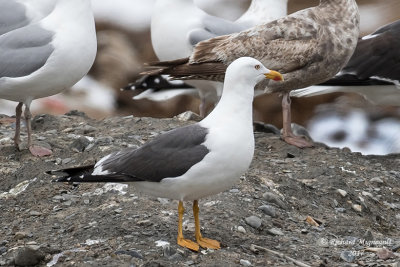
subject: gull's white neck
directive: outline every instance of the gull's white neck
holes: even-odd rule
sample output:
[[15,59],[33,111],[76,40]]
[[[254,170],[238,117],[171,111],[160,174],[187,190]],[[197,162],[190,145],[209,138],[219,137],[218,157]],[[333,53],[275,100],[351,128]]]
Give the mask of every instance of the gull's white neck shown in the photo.
[[253,113],[252,104],[254,96],[254,82],[245,79],[241,80],[235,79],[231,80],[229,76],[226,76],[222,95],[220,101],[214,109],[202,122],[207,125],[211,124],[216,126],[231,123],[235,125],[237,124],[249,126],[252,130],[252,119]]
[[235,22],[246,24],[250,27],[254,26],[258,24],[265,23],[278,19],[287,15],[287,4],[288,0],[252,0],[249,9]]

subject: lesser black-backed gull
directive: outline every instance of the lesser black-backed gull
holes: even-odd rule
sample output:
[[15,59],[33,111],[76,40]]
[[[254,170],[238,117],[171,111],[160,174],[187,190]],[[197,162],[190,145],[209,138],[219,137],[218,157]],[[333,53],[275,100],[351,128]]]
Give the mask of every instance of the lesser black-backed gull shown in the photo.
[[320,85],[297,90],[292,92],[293,96],[297,97],[310,96],[335,92],[355,92],[363,95],[374,104],[391,105],[400,106],[400,20],[384,26],[372,33],[359,39],[357,47],[353,55],[347,65],[332,79]]
[[[217,241],[201,237],[200,229],[198,199],[215,194],[230,188],[249,167],[254,153],[254,139],[252,121],[252,104],[254,93],[254,86],[265,78],[277,80],[282,80],[281,74],[267,69],[258,61],[252,58],[245,57],[236,60],[228,67],[221,99],[213,111],[199,123],[175,129],[162,134],[138,149],[130,148],[107,155],[94,165],[56,171],[68,174],[54,181],[61,182],[133,182],[136,188],[150,195],[179,200],[178,212],[179,216],[177,241],[179,245],[197,251],[200,247],[218,249],[221,244]],[[184,239],[182,231],[183,201],[193,201],[193,209],[195,221],[195,233],[197,243]]]
[[97,47],[94,21],[90,0],[46,0],[34,1],[0,0],[0,98],[18,102],[16,110],[16,127],[14,141],[15,145],[20,148],[20,125],[23,105],[25,105],[25,117],[28,135],[28,147],[32,154],[38,156],[43,156],[51,154],[51,150],[38,146],[33,146],[31,138],[31,116],[30,108],[31,102],[35,99],[57,94],[63,90],[72,86],[88,72],[94,61]]
[[[198,42],[221,35],[240,31],[264,22],[269,21],[285,16],[287,13],[287,0],[252,0],[249,9],[237,20],[233,22],[210,15],[197,7],[192,0],[157,0],[153,12],[151,22],[151,38],[153,48],[159,60],[163,61],[186,57],[190,56],[193,50],[193,46]],[[199,109],[201,118],[205,116],[208,104],[213,104],[217,103],[221,95],[222,85],[220,82],[208,81],[191,80],[186,82],[198,89],[201,102]]]
[[291,129],[290,96],[289,91],[321,83],[331,78],[340,71],[343,66],[347,63],[354,51],[359,34],[359,12],[355,0],[321,0],[318,6],[302,10],[272,22],[256,26],[248,30],[203,41],[196,45],[190,57],[177,60],[152,64],[155,69],[147,71],[145,74],[159,73],[168,74],[178,79],[205,79],[222,81],[227,65],[238,57],[247,56],[253,57],[283,73],[286,82],[280,83],[270,82],[261,84],[268,92],[280,92],[283,96],[282,104],[283,116],[283,132],[282,137],[286,142],[301,147],[309,147],[313,144],[294,135]]

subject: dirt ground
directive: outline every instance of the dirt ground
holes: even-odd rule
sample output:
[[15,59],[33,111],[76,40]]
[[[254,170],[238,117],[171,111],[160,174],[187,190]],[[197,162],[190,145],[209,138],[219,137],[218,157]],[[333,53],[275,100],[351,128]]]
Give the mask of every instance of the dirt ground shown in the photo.
[[[222,248],[216,251],[206,250],[195,252],[177,246],[177,201],[152,198],[122,186],[116,187],[109,184],[82,184],[78,186],[52,183],[53,177],[44,173],[50,170],[93,163],[106,154],[128,146],[139,146],[164,131],[195,122],[170,119],[119,117],[96,121],[78,112],[71,112],[67,115],[59,116],[42,115],[34,119],[35,139],[53,149],[54,155],[41,159],[32,157],[26,150],[19,152],[12,145],[12,137],[15,125],[12,119],[0,117],[0,266],[17,265],[62,266],[396,266],[400,265],[400,155],[376,156],[365,156],[345,150],[331,149],[319,144],[314,148],[301,150],[287,145],[274,134],[256,131],[256,151],[251,167],[231,190],[200,200],[200,212],[203,235],[222,241]],[[186,238],[194,238],[191,203],[185,203],[184,232]]]

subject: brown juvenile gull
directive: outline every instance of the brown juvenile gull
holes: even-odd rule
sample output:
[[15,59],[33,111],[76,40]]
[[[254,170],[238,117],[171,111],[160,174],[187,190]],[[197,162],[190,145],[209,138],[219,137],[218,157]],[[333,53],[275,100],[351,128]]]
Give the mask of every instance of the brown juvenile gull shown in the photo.
[[279,83],[272,81],[262,83],[262,87],[267,92],[280,92],[283,97],[282,103],[283,117],[283,128],[282,137],[286,142],[299,147],[309,147],[313,144],[294,135],[291,129],[290,96],[290,91],[321,83],[329,79],[339,72],[348,61],[353,53],[356,46],[359,34],[359,12],[355,0],[321,0],[318,6],[302,10],[272,22],[262,24],[241,32],[217,37],[201,42],[194,47],[194,51],[189,58],[153,63],[149,64],[154,68],[144,74],[168,74],[177,79],[204,79],[222,81],[225,74],[226,67],[237,58],[245,56],[256,58],[266,65],[282,73],[285,81]]

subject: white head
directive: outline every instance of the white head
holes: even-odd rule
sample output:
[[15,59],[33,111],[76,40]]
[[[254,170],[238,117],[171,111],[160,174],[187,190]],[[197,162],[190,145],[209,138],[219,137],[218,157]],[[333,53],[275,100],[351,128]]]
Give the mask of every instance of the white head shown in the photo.
[[[283,79],[282,75],[278,72],[267,69],[262,63],[255,59],[250,57],[241,57],[232,62],[227,68],[225,76],[224,87],[220,101],[215,108],[202,122],[214,124],[213,119],[218,125],[221,121],[225,121],[229,118],[234,118],[235,123],[248,123],[252,134],[252,128],[251,124],[252,118],[252,104],[254,96],[254,88],[256,84],[266,79],[272,79],[278,81],[282,81]],[[233,117],[232,114],[236,114]]]
[[271,70],[267,69],[262,63],[255,59],[250,57],[242,57],[237,59],[230,64],[227,69],[225,78],[225,82],[230,81],[237,81],[241,83],[245,83],[253,87],[258,83],[265,79],[271,79],[277,81],[283,81],[282,75],[278,72]]

